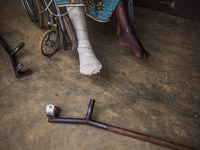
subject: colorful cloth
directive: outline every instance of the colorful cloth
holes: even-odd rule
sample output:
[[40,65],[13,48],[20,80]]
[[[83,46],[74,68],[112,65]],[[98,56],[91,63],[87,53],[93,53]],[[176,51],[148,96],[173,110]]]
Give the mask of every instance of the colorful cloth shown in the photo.
[[111,17],[115,10],[120,0],[55,0],[55,2],[59,7],[66,6],[84,6],[86,10],[86,13],[91,17],[96,20],[101,22],[105,21],[109,21],[110,16]]

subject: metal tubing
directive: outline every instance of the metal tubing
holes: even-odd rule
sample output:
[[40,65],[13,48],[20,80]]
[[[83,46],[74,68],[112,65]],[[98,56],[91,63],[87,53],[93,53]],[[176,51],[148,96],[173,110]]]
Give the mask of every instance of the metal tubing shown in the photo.
[[64,26],[63,16],[61,16],[60,10],[58,6],[56,4],[54,0],[56,10],[58,15],[61,27],[62,31],[65,32],[66,32],[66,30]]
[[89,105],[87,113],[86,118],[78,118],[80,119],[72,118],[60,118],[48,117],[48,121],[54,123],[72,123],[87,124],[101,128],[109,131],[112,132],[124,135],[141,140],[155,144],[170,148],[178,150],[196,150],[193,148],[189,147],[175,143],[171,142],[147,135],[125,129],[124,129],[117,127],[116,127],[102,123],[91,120],[92,116],[93,108],[94,108],[95,100],[93,99],[91,99]]
[[23,42],[18,45],[13,51],[10,50],[8,46],[5,42],[1,36],[0,37],[0,42],[1,44],[4,48],[10,57],[13,67],[15,74],[17,78],[23,77],[31,74],[33,72],[29,69],[28,69],[24,71],[19,71],[23,68],[23,64],[21,63],[17,63],[15,58],[15,54],[25,45]]
[[87,122],[89,125],[95,126],[100,128],[108,130],[106,129],[108,129],[108,125],[98,122],[90,120]]
[[72,44],[67,32],[65,26],[63,18],[63,16],[62,16],[59,8],[55,2],[55,0],[54,0],[55,6],[59,19],[62,33],[63,33],[63,42],[64,50],[72,50]]
[[95,100],[93,99],[91,99],[89,105],[86,117],[86,120],[91,120],[91,117],[92,115],[95,102]]
[[107,129],[108,127],[107,125],[99,122],[94,121],[81,118],[57,118],[49,117],[48,120],[48,122],[55,123],[74,123],[83,124],[87,124],[98,127],[103,129]]
[[48,120],[49,122],[56,123],[74,123],[85,124],[88,122],[86,120],[81,118],[80,119],[76,118],[78,119],[74,118],[53,118],[49,117]]
[[62,16],[64,17],[64,21],[66,29],[70,31],[66,31],[70,33],[67,34],[71,35],[72,49],[73,50],[77,49],[78,45],[77,39],[73,28],[72,25],[72,24],[69,18],[68,14],[64,15],[66,16]]
[[23,43],[20,43],[11,53],[10,51],[10,55],[14,55],[24,46],[26,45],[22,42]]
[[48,121],[54,123],[72,123],[87,124],[101,128],[106,129],[109,127],[105,124],[91,120],[92,115],[95,102],[95,100],[93,99],[91,99],[89,104],[87,113],[86,118],[60,118],[48,117]]

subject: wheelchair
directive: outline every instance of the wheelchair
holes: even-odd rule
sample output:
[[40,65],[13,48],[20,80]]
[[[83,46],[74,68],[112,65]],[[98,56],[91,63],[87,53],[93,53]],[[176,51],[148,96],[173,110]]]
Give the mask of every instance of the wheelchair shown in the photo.
[[[56,6],[55,0],[50,0],[47,4],[46,0],[21,0],[23,7],[31,21],[34,23],[39,27],[43,27],[44,25],[44,17],[45,15],[47,19],[48,29],[46,32],[44,32],[39,41],[39,49],[42,55],[49,57],[53,55],[58,50],[60,42],[60,31],[61,31],[63,39],[63,45],[65,50],[72,50],[76,49],[78,44],[76,38],[73,28],[70,22],[70,20],[66,12],[62,14],[61,13],[60,9],[57,4]],[[129,21],[132,27],[134,27],[134,13],[133,0],[125,0],[125,5],[128,13],[129,19]],[[56,13],[52,12],[50,8],[50,7],[54,7],[56,11]],[[117,29],[117,22],[115,18],[114,21]]]

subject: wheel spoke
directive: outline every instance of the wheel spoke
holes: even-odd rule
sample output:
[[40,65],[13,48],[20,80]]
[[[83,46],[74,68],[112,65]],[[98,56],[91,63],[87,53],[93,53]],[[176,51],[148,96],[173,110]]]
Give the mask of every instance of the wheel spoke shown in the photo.
[[46,31],[40,40],[40,51],[41,51],[43,55],[48,56],[50,56],[54,54],[57,50],[59,45],[60,39],[55,30],[49,30],[47,31]]

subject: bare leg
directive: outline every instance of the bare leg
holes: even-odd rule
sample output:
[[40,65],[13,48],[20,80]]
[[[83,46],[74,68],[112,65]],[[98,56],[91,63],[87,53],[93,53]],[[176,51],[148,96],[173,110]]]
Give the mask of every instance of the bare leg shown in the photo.
[[116,15],[120,30],[119,37],[118,36],[118,41],[119,45],[127,47],[132,49],[134,52],[137,58],[148,58],[150,55],[143,47],[141,43],[134,32],[129,22],[127,13],[125,7],[124,0],[120,0],[120,1],[117,7],[116,11]]

